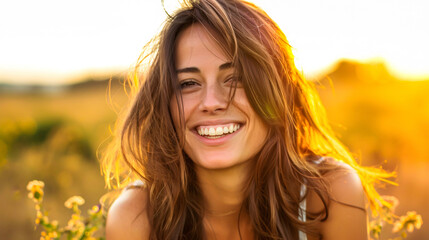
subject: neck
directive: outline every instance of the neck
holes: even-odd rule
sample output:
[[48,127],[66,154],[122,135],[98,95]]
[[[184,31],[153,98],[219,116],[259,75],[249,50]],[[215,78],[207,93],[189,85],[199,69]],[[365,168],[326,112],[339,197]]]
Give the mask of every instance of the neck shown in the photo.
[[253,234],[252,225],[246,211],[241,209],[245,195],[245,186],[249,172],[249,164],[243,164],[231,168],[218,170],[196,168],[197,177],[203,197],[205,212],[203,217],[206,234],[208,240],[215,239],[253,239]]
[[215,216],[223,217],[231,215],[239,216],[238,215],[244,199],[244,188],[248,173],[248,167],[246,163],[232,168],[222,169],[207,169],[197,168],[196,171],[200,187],[202,191],[204,201],[204,205],[206,212],[206,216],[217,217]]

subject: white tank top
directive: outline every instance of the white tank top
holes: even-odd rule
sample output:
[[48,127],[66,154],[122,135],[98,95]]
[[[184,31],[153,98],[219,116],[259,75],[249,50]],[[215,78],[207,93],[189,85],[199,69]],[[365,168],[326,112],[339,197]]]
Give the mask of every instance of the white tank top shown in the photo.
[[[298,218],[300,221],[305,222],[306,220],[306,199],[303,199],[300,203],[299,209],[299,213]],[[307,236],[305,232],[299,231],[299,240],[307,240]],[[305,195],[306,191],[306,185],[302,183],[300,193],[301,197],[303,197]]]

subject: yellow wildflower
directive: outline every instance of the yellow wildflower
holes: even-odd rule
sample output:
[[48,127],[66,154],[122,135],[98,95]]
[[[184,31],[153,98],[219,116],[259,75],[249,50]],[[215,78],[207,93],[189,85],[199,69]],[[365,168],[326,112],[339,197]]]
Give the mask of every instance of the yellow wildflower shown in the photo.
[[72,196],[74,197],[70,197],[65,203],[65,207],[72,209],[75,204],[79,206],[84,204],[85,202],[85,201],[82,197],[78,196]]
[[53,220],[51,223],[54,228],[57,228],[58,226],[58,221],[57,220]]
[[384,200],[390,204],[391,205],[390,208],[392,211],[393,213],[395,209],[398,206],[399,202],[399,201],[396,197],[392,196],[385,195],[381,197],[384,199],[382,200]]
[[49,237],[53,238],[57,238],[58,236],[57,232],[50,232],[49,235]]
[[75,220],[71,219],[69,220],[67,225],[68,229],[72,229],[76,222]]
[[373,236],[376,238],[374,239],[379,239],[382,228],[382,223],[378,221],[374,221],[376,220],[370,222],[370,230],[371,236]]
[[409,232],[413,232],[414,230],[414,225],[410,224],[405,225],[407,226],[407,231]]
[[419,229],[420,229],[423,223],[421,215],[417,215],[415,223],[416,228]]
[[44,183],[43,181],[33,180],[34,181],[30,181],[27,185],[27,190],[31,191],[36,188],[44,188]]
[[40,220],[44,221],[42,222],[46,224],[49,223],[49,220],[47,216],[42,216],[44,217]]
[[43,218],[43,215],[41,211],[37,211],[36,216],[36,217],[40,219]]
[[32,180],[34,181],[30,181],[27,185],[27,190],[31,192],[28,195],[28,197],[37,203],[38,202],[42,201],[43,195],[44,194],[43,190],[44,186],[44,182],[36,180]]
[[74,214],[73,214],[71,218],[68,222],[67,227],[70,229],[75,229],[73,230],[79,229],[83,227],[84,227],[84,223],[80,220],[80,215]]
[[99,212],[101,209],[99,205],[94,205],[89,211],[88,209],[88,213],[91,215],[93,215]]
[[80,215],[76,214],[72,214],[72,219],[75,220],[80,220]]
[[398,232],[404,229],[405,230],[409,232],[413,232],[414,230],[414,228],[420,229],[423,223],[421,215],[418,214],[414,211],[409,211],[406,216],[401,216],[400,220],[399,220],[396,222],[395,223],[392,231],[394,232]]

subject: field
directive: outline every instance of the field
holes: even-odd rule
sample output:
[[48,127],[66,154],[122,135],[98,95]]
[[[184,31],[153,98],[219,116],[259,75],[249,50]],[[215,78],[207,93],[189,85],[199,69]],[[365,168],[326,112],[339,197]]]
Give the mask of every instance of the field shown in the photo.
[[[36,179],[45,181],[45,208],[49,210],[49,216],[64,224],[70,215],[69,210],[64,207],[64,200],[73,195],[80,195],[86,200],[85,209],[97,203],[99,199],[106,191],[99,167],[97,150],[102,149],[109,136],[109,129],[113,127],[117,114],[128,100],[119,84],[115,84],[108,93],[107,81],[83,83],[72,87],[46,90],[41,89],[29,90],[0,91],[0,182],[0,236],[6,236],[9,240],[38,239],[39,230],[34,230],[35,206],[27,197],[26,185],[28,181]],[[316,85],[327,111],[328,117],[339,137],[361,161],[363,165],[380,166],[398,173],[398,187],[391,186],[380,190],[383,194],[394,195],[401,201],[396,212],[401,215],[413,209],[422,215],[424,224],[422,229],[411,233],[407,239],[413,240],[429,238],[429,231],[426,227],[426,221],[429,217],[429,208],[425,206],[429,199],[429,152],[428,148],[429,140],[429,81],[414,82],[399,80],[390,75],[382,64],[365,64],[343,61],[318,79]],[[388,239],[390,228],[383,232],[382,239]]]
[[[38,239],[39,232],[34,230],[33,224],[35,217],[34,203],[27,198],[26,183],[31,180],[36,179],[45,181],[45,208],[49,210],[49,216],[53,219],[58,219],[60,223],[66,224],[72,212],[64,207],[65,200],[74,195],[81,195],[86,201],[83,210],[98,203],[98,199],[106,192],[103,178],[100,173],[99,166],[96,154],[98,148],[103,147],[103,142],[109,138],[109,127],[113,127],[116,116],[115,104],[124,104],[126,98],[120,87],[112,87],[112,93],[108,94],[106,82],[91,85],[87,83],[82,87],[44,92],[38,91],[4,92],[0,94],[0,179],[3,184],[0,187],[1,204],[0,209],[0,236],[8,236],[8,239]],[[111,103],[108,96],[112,97]]]

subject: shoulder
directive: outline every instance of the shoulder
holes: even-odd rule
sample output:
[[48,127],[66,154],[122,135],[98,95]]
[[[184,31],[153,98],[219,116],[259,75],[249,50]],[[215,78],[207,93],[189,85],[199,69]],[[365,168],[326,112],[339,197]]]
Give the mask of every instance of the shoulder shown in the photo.
[[[333,164],[337,165],[336,169],[324,175],[328,188],[329,199],[328,212],[328,216],[326,220],[320,223],[317,227],[325,240],[336,239],[346,239],[355,240],[368,239],[367,231],[366,197],[361,180],[357,172],[347,164],[333,160],[328,160]],[[313,194],[309,193],[308,205],[314,211],[320,210],[323,206],[320,199]]]
[[114,202],[109,209],[106,224],[106,240],[127,239],[133,240],[134,239],[149,239],[150,228],[148,214],[148,206],[149,198],[147,189],[144,187],[134,187],[130,188],[124,189],[117,199]]
[[340,202],[344,203],[364,209],[366,208],[365,203],[366,198],[362,183],[360,177],[356,171],[351,167],[347,164],[333,160],[329,161],[336,161],[333,163],[339,167],[335,170],[330,172],[325,175],[326,181],[328,185],[328,189],[331,196],[333,202]]

